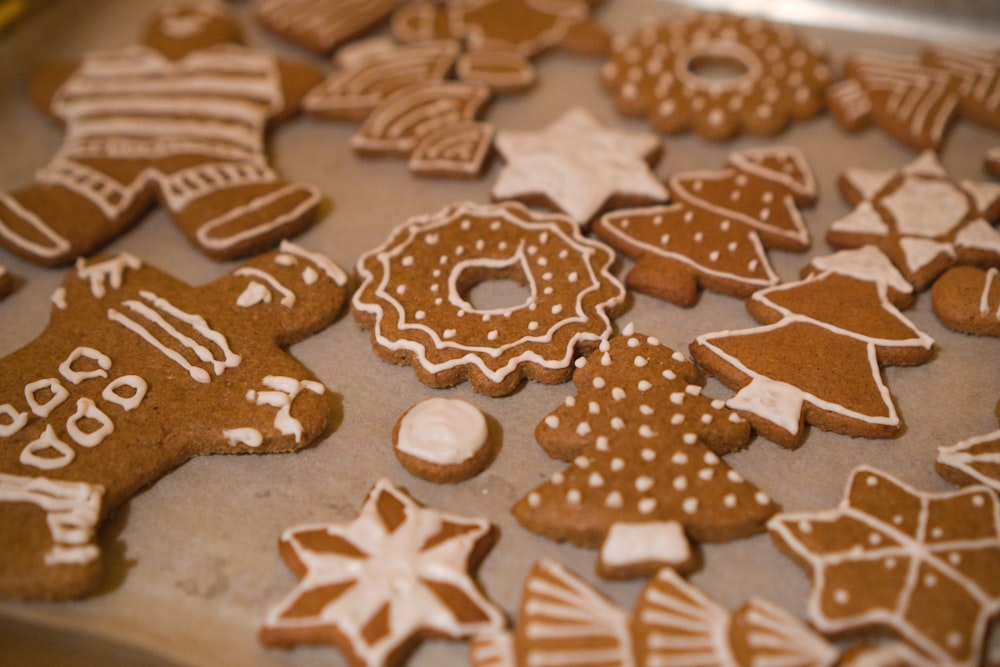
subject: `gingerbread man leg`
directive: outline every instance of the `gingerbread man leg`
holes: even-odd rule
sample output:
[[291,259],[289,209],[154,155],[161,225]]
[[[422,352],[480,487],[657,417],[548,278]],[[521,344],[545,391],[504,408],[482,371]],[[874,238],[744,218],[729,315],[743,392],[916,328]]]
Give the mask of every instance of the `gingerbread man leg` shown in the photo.
[[13,253],[40,264],[51,266],[69,264],[79,256],[88,254],[106,244],[128,226],[149,202],[149,196],[134,196],[122,206],[110,211],[95,203],[93,199],[60,184],[42,182],[11,192],[0,192],[0,245]]
[[209,256],[219,260],[245,256],[297,233],[313,222],[322,199],[318,190],[309,185],[286,182],[265,164],[254,159],[230,162],[208,161],[187,166],[159,178],[161,202],[193,244]]

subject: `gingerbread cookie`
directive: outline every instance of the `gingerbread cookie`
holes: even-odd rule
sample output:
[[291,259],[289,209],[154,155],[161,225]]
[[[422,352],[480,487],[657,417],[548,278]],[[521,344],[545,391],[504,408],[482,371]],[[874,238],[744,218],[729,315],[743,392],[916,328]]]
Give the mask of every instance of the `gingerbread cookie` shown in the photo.
[[939,475],[956,486],[964,486],[972,484],[983,484],[1000,493],[1000,430],[966,439],[949,446],[939,447],[935,467]]
[[481,174],[491,152],[495,131],[491,124],[468,120],[448,124],[430,131],[422,136],[410,155],[408,165],[411,172],[417,176],[435,177],[472,178]]
[[935,44],[925,49],[922,59],[926,64],[946,70],[958,81],[957,90],[960,110],[963,116],[982,125],[1000,131],[1000,98],[994,92],[1000,84],[1000,50],[979,49],[953,45]]
[[972,666],[981,660],[987,623],[1000,607],[1000,505],[998,498],[985,486],[972,486],[953,492],[935,494],[921,492],[874,468],[861,465],[852,472],[841,503],[833,510],[779,514],[769,522],[769,531],[777,546],[812,573],[813,586],[808,606],[808,619],[823,633],[838,633],[853,630],[890,629],[937,664]]
[[632,133],[603,126],[585,109],[576,106],[544,129],[535,131],[499,131],[494,144],[506,162],[491,191],[494,200],[517,199],[529,205],[539,204],[567,214],[581,226],[586,226],[604,208],[653,203],[668,199],[667,190],[651,171],[650,164],[661,154],[661,142],[654,134]]
[[605,53],[610,39],[602,28],[590,18],[590,3],[585,0],[568,0],[556,3],[541,3],[530,0],[446,0],[442,2],[420,0],[402,5],[392,17],[392,33],[400,42],[411,43],[445,37],[461,40],[470,53],[482,51],[516,54],[527,60],[553,47],[560,47],[581,53],[596,54]]
[[256,0],[254,7],[256,17],[263,26],[283,38],[320,54],[330,53],[340,45],[369,31],[388,18],[397,5],[396,0]]
[[916,297],[915,290],[884,253],[874,245],[866,245],[856,249],[842,250],[829,255],[813,257],[800,273],[802,278],[821,273],[830,272],[850,276],[864,281],[879,282],[885,285],[887,300],[902,311],[909,308],[914,304]]
[[3,265],[0,265],[0,299],[8,295],[13,290],[14,282],[11,275]]
[[[520,500],[511,511],[524,527],[549,538],[595,549],[610,537],[615,524],[647,524],[671,520],[681,523],[687,534],[697,541],[728,541],[758,533],[777,508],[770,498],[721,460],[717,452],[729,452],[744,446],[749,438],[749,426],[719,401],[703,396],[696,368],[681,355],[627,327],[623,335],[614,337],[581,361],[573,379],[578,392],[539,423],[535,437],[551,456],[573,462]],[[661,538],[657,526],[634,529],[654,541]],[[634,549],[635,565],[642,567],[649,549]]]
[[[100,552],[93,535],[108,514],[125,500],[192,457],[200,454],[289,452],[305,446],[321,435],[331,418],[326,389],[310,372],[280,349],[323,328],[333,320],[346,298],[346,276],[328,259],[285,242],[279,250],[254,258],[228,275],[200,288],[190,286],[129,255],[78,263],[55,294],[51,322],[35,341],[0,361],[0,539],[0,595],[30,598],[69,598],[89,593],[100,581]],[[184,428],[170,428],[180,420]]]
[[683,524],[673,520],[663,521],[615,522],[610,527],[600,549],[596,570],[599,575],[606,579],[648,578],[664,567],[669,567],[679,572],[687,572],[694,569],[698,561],[685,534]]
[[643,588],[631,615],[560,563],[547,559],[536,562],[523,587],[518,626],[511,633],[496,633],[479,637],[471,645],[470,656],[473,667],[530,667],[540,665],[619,665],[623,666],[698,665],[725,667],[759,667],[763,665],[796,665],[802,667],[831,667],[838,659],[838,650],[798,619],[765,600],[752,599],[732,614],[669,568],[662,568]]
[[984,266],[1000,265],[1000,232],[992,226],[1000,216],[1000,185],[985,182],[959,181],[950,178],[934,153],[925,150],[916,160],[899,170],[849,169],[840,176],[839,185],[844,196],[855,208],[850,214],[832,223],[827,233],[827,241],[836,248],[851,248],[872,244],[879,247],[918,291],[927,287],[943,272],[956,263]]
[[969,266],[956,266],[945,272],[932,286],[931,296],[934,312],[947,328],[964,333],[979,335],[1000,336],[1000,272],[995,266],[985,270]]
[[617,111],[629,116],[645,116],[656,131],[671,133],[692,129],[709,140],[724,140],[741,133],[770,136],[780,132],[792,121],[810,118],[822,111],[824,91],[832,76],[824,46],[805,40],[790,27],[756,19],[725,14],[689,11],[662,20],[645,22],[632,36],[620,36],[612,42],[612,52],[600,75],[603,85],[611,92]]
[[[625,290],[609,271],[614,254],[602,244],[583,237],[576,225],[562,215],[532,213],[518,203],[483,205],[462,202],[410,220],[395,229],[384,244],[360,257],[356,267],[361,283],[353,298],[352,311],[360,326],[370,331],[374,352],[386,362],[411,365],[420,381],[432,387],[447,387],[469,379],[473,390],[497,397],[514,391],[523,379],[552,383],[567,381],[577,351],[591,348],[611,332],[611,319],[624,303]],[[480,308],[468,300],[471,289],[481,282],[504,279],[516,280],[531,291],[523,303],[501,308]]]
[[279,543],[281,555],[300,580],[293,590],[268,613],[258,638],[266,645],[334,644],[352,665],[378,666],[400,664],[422,638],[464,639],[499,629],[505,623],[503,613],[479,590],[470,575],[491,548],[495,537],[493,528],[485,519],[471,519],[426,508],[384,478],[374,484],[356,519],[347,525],[321,524],[299,526],[283,531]]
[[309,91],[302,101],[303,110],[310,115],[335,120],[363,121],[386,97],[409,85],[429,81],[443,80],[451,70],[459,53],[459,45],[451,40],[437,40],[411,45],[399,45],[381,40],[370,40],[338,53],[335,63],[339,65],[324,81]]
[[0,192],[0,245],[32,261],[47,265],[65,264],[108,243],[135,223],[154,200],[167,210],[194,246],[214,259],[229,259],[268,248],[312,223],[322,198],[313,186],[285,182],[266,162],[263,139],[266,128],[296,111],[300,99],[320,78],[312,67],[279,60],[272,54],[222,42],[238,29],[224,4],[193,1],[165,4],[156,16],[145,44],[89,54],[76,66],[57,65],[38,72],[33,85],[33,101],[66,127],[66,138],[53,160],[38,172],[35,183],[11,192]]
[[993,175],[1000,178],[1000,147],[995,147],[987,152],[984,165],[985,169]]
[[949,128],[957,117],[959,110],[958,83],[947,70],[923,63],[918,57],[876,53],[862,53],[849,56],[844,63],[844,78],[829,87],[827,94],[827,103],[832,115],[841,127],[850,132],[863,130],[873,123],[896,140],[919,150],[939,150]]
[[749,421],[760,435],[786,448],[798,448],[806,438],[806,422],[827,430],[858,437],[885,438],[894,435],[902,425],[880,372],[879,365],[923,363],[931,357],[933,340],[915,328],[888,300],[885,283],[857,279],[844,274],[824,273],[794,283],[756,292],[748,302],[748,311],[766,325],[747,329],[709,333],[699,336],[690,346],[693,359],[709,373],[738,392],[725,403]]
[[495,438],[491,433],[486,417],[473,404],[457,399],[431,398],[414,405],[398,420],[393,432],[393,450],[401,464],[409,473],[426,480],[441,483],[456,483],[471,478],[480,472],[490,463],[496,450]]

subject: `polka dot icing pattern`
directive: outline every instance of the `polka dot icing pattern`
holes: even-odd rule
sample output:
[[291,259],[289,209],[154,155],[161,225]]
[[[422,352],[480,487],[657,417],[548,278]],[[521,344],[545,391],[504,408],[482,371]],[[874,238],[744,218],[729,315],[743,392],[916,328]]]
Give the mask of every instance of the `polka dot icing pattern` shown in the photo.
[[[568,378],[577,346],[595,343],[610,333],[610,318],[624,301],[624,288],[609,271],[614,254],[601,243],[584,238],[573,223],[561,215],[535,215],[519,204],[480,205],[462,202],[432,214],[415,218],[398,227],[384,244],[360,258],[357,270],[362,282],[353,299],[352,310],[361,327],[370,330],[375,353],[388,362],[412,364],[421,382],[436,387],[451,386],[469,378],[474,390],[491,395],[504,395],[513,391],[523,377],[544,382],[561,382]],[[504,308],[480,309],[469,302],[469,290],[478,283],[495,279],[513,279],[526,285],[530,293],[524,303]]]
[[692,128],[707,139],[723,140],[745,131],[763,136],[779,133],[790,121],[812,117],[822,109],[824,90],[832,77],[823,46],[803,39],[788,27],[754,19],[714,13],[688,12],[663,20],[644,24],[632,37],[620,36],[612,42],[612,54],[602,71],[602,82],[612,93],[617,110],[629,116],[647,116],[655,130],[672,133]]
[[997,498],[985,486],[972,486],[958,491],[938,494],[923,493],[872,467],[860,466],[851,473],[842,502],[834,510],[779,514],[768,523],[769,530],[778,547],[812,570],[813,586],[807,616],[820,631],[828,633],[878,626],[889,627],[939,664],[970,665],[979,663],[987,622],[1000,605],[1000,512]]

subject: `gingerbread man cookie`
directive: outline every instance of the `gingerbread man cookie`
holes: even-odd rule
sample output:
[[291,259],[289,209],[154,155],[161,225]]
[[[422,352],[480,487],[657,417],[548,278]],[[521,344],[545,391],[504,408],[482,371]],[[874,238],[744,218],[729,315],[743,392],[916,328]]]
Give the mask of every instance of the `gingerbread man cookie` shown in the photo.
[[781,132],[791,121],[810,118],[822,111],[824,91],[832,76],[824,46],[800,37],[792,28],[754,18],[724,14],[689,11],[658,21],[647,21],[632,36],[620,36],[612,41],[612,53],[601,74],[602,83],[612,94],[617,111],[629,116],[645,116],[656,131],[671,133],[692,129],[708,140],[725,140],[743,132],[768,136]]
[[48,327],[31,343],[0,362],[0,595],[29,598],[68,598],[86,594],[99,583],[101,556],[94,535],[110,512],[138,491],[197,454],[293,452],[320,437],[329,422],[330,406],[324,385],[282,349],[330,324],[346,299],[346,275],[328,259],[285,242],[279,250],[254,258],[228,275],[202,287],[192,287],[129,255],[78,263],[53,296],[54,307]]
[[78,64],[52,66],[39,72],[33,83],[33,101],[66,128],[65,140],[53,160],[39,171],[35,183],[11,192],[0,192],[0,244],[16,254],[44,265],[66,264],[101,247],[132,226],[154,200],[166,209],[193,245],[212,258],[223,259],[247,255],[272,246],[313,222],[322,197],[313,186],[286,182],[266,163],[264,130],[295,112],[302,96],[319,81],[320,74],[309,66],[282,61],[272,54],[231,44],[238,27],[222,2],[192,1],[167,4],[159,11],[142,45],[91,53]]
[[[420,381],[432,387],[447,387],[469,379],[473,390],[493,396],[507,395],[516,389],[523,379],[551,383],[566,382],[572,371],[572,362],[578,351],[593,347],[611,332],[610,318],[621,309],[626,292],[610,271],[613,254],[604,244],[583,237],[575,223],[558,214],[537,214],[516,203],[482,205],[463,202],[410,220],[395,229],[384,244],[360,257],[356,268],[361,282],[352,300],[352,311],[360,326],[370,332],[374,352],[386,362],[411,365]],[[478,307],[469,301],[469,292],[478,283],[503,279],[515,280],[530,290],[524,302],[501,308]]]
[[374,484],[356,519],[346,525],[324,524],[297,526],[282,532],[279,544],[281,555],[300,580],[292,591],[269,612],[258,636],[264,644],[278,646],[323,643],[335,644],[352,665],[375,667],[398,665],[423,637],[461,639],[498,630],[504,623],[503,613],[478,589],[471,575],[492,546],[496,536],[490,523],[483,519],[471,519],[426,508],[384,478]]
[[984,267],[1000,265],[1000,232],[992,226],[1000,216],[1000,185],[969,180],[957,181],[949,176],[934,152],[926,151],[900,170],[849,169],[840,176],[839,185],[843,195],[856,208],[846,216],[833,222],[827,232],[827,241],[837,248],[854,248],[869,244],[878,246],[919,292],[927,287],[942,273],[954,264],[970,264]]
[[[731,541],[762,531],[764,523],[776,510],[773,500],[725,463],[718,454],[742,448],[750,438],[748,425],[720,401],[703,396],[696,368],[676,352],[626,326],[624,334],[611,339],[581,361],[573,379],[578,392],[539,423],[535,436],[551,456],[573,462],[520,500],[512,510],[518,521],[527,529],[553,539],[593,548],[610,539],[615,524],[634,525],[642,541],[663,539],[661,521],[681,523],[689,536],[698,541]],[[650,549],[634,548],[635,565],[643,566]]]
[[986,486],[972,486],[949,493],[927,493],[916,490],[884,472],[861,465],[852,472],[840,504],[833,510],[779,514],[769,522],[769,530],[776,545],[812,573],[813,587],[808,606],[808,619],[824,634],[863,629],[890,629],[939,664],[970,666],[980,663],[988,620],[1000,610],[1000,581],[995,574],[1000,570],[1000,500]]

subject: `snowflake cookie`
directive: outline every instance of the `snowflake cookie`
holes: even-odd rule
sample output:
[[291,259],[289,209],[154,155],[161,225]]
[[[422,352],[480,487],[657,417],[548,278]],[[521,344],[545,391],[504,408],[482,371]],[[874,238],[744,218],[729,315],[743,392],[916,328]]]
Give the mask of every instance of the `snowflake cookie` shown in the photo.
[[323,643],[336,645],[352,665],[377,667],[399,665],[422,637],[460,639],[500,629],[505,623],[503,613],[479,591],[470,574],[493,545],[495,534],[488,520],[461,517],[426,508],[384,478],[373,485],[356,519],[346,525],[324,524],[297,526],[282,532],[279,544],[282,557],[299,578],[298,584],[268,615],[258,635],[264,644],[278,646]]
[[880,628],[891,629],[938,664],[970,666],[980,663],[988,621],[1000,610],[1000,501],[986,486],[972,486],[948,493],[927,493],[916,490],[878,469],[860,465],[850,475],[842,502],[833,510],[779,514],[769,522],[769,531],[777,546],[809,570],[814,581],[808,607],[808,619],[823,633]]

